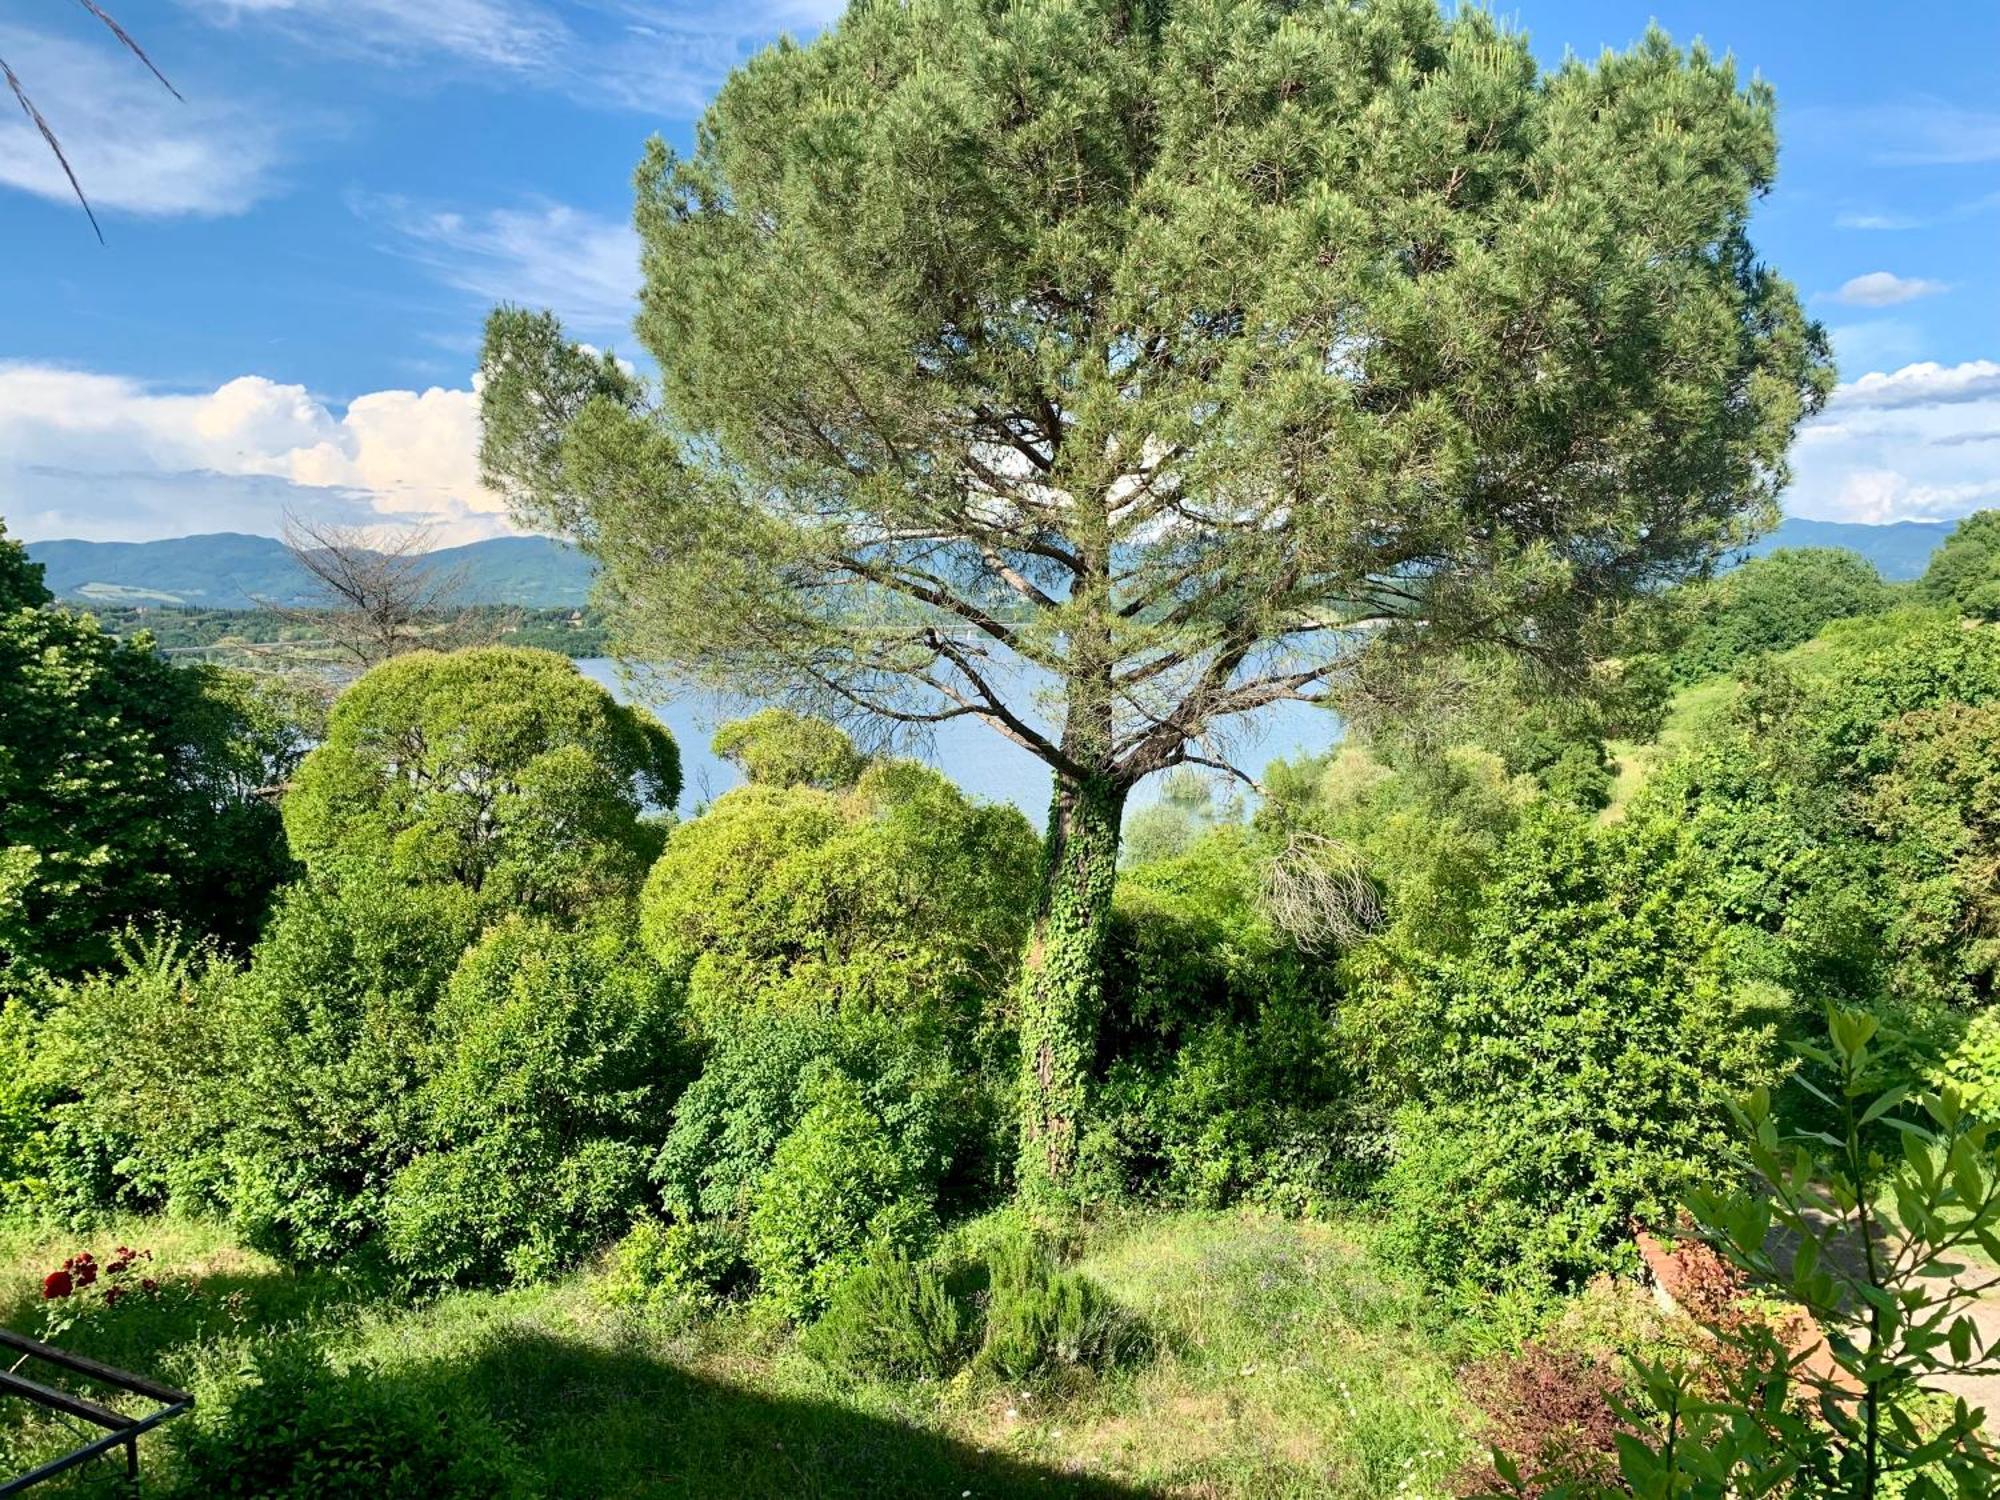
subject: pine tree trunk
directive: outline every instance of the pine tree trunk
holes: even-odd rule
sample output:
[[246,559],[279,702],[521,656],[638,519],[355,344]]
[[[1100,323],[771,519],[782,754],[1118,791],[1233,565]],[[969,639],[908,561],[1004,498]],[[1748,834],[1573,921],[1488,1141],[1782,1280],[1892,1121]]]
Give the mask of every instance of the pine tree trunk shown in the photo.
[[1072,1192],[1103,998],[1106,949],[1126,787],[1104,778],[1075,783],[1058,777],[1045,844],[1042,901],[1032,931],[1023,980],[1021,1036],[1023,1070],[1019,1183],[1024,1197],[1057,1201]]

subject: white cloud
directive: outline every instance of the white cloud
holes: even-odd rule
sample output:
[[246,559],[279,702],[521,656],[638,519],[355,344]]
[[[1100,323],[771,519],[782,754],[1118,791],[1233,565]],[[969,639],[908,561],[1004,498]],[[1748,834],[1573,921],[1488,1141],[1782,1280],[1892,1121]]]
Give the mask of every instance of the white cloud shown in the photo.
[[355,211],[393,232],[395,248],[429,267],[440,279],[488,304],[504,301],[555,309],[572,330],[602,335],[627,333],[633,318],[640,279],[638,237],[628,224],[555,203],[470,214],[418,207],[394,198],[354,199]]
[[2000,361],[1976,360],[1953,366],[1919,362],[1891,372],[1872,372],[1837,388],[1823,415],[1803,431],[1794,453],[1795,483],[1785,500],[1788,512],[1813,518],[1870,522],[1949,519],[2000,504],[2000,480],[1989,445],[2000,440]]
[[1892,373],[1872,372],[1839,387],[1830,403],[1831,409],[1884,408],[1922,406],[2000,399],[2000,361],[1975,360],[1948,367],[1932,362],[1914,363]]
[[1906,278],[1887,271],[1877,271],[1850,278],[1834,295],[1834,300],[1847,305],[1867,307],[1894,306],[1948,290],[1945,283],[1923,278]]
[[1801,136],[1848,150],[1877,165],[1898,166],[1935,165],[1970,165],[2000,161],[2000,111],[1962,107],[1937,101],[1919,101],[1904,104],[1869,107],[1814,106],[1792,112],[1792,128]]
[[375,59],[408,62],[428,54],[442,53],[504,68],[526,70],[564,44],[568,33],[558,18],[534,6],[505,0],[294,0],[193,0],[193,7],[219,24],[268,23],[297,30],[317,41],[333,41]]
[[373,392],[355,398],[339,411],[301,387],[254,376],[238,377],[209,392],[165,392],[124,377],[35,364],[0,364],[0,508],[19,535],[136,539],[227,529],[274,533],[288,508],[358,522],[419,522],[435,527],[440,542],[469,540],[510,531],[500,499],[478,483],[478,397],[471,388]]
[[[282,129],[253,105],[208,99],[186,86],[187,101],[176,100],[138,61],[111,41],[82,43],[12,27],[0,29],[0,49],[55,132],[94,209],[158,216],[181,215],[219,216],[240,213],[272,191]],[[10,104],[0,122],[0,183],[65,203],[75,200],[62,168],[30,122]],[[296,122],[295,111],[277,118]]]

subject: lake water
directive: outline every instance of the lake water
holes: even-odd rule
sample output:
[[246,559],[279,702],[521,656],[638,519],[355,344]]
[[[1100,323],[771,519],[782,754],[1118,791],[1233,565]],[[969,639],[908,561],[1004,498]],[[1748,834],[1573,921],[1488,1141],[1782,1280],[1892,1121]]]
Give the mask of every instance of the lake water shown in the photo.
[[[967,717],[935,726],[926,738],[896,747],[937,767],[969,794],[1018,806],[1039,827],[1045,821],[1051,789],[1051,774],[1045,764],[981,722]],[[712,754],[708,745],[717,725],[756,709],[756,703],[720,701],[703,695],[674,692],[656,677],[628,683],[612,659],[579,659],[578,668],[622,700],[642,702],[671,729],[681,752],[684,787],[679,811],[690,814],[742,780],[735,768]],[[1230,761],[1257,776],[1272,759],[1324,752],[1340,737],[1340,721],[1331,711],[1302,703],[1284,703],[1234,723],[1218,742]],[[1135,789],[1130,806],[1136,809],[1156,799],[1161,778],[1155,775]]]

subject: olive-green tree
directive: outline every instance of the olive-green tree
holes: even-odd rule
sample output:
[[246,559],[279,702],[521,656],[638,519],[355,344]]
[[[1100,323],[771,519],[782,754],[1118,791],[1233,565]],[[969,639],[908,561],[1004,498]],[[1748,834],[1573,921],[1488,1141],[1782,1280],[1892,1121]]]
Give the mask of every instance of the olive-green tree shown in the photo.
[[462,886],[476,892],[489,911],[524,910],[557,917],[576,916],[599,898],[634,894],[658,850],[664,833],[641,820],[647,804],[672,806],[680,787],[678,750],[668,731],[643,710],[622,705],[554,652],[486,646],[449,653],[413,652],[378,665],[347,690],[329,716],[325,739],[300,764],[284,802],[284,824],[294,853],[314,876]]
[[639,336],[661,370],[657,389],[564,337],[551,317],[503,308],[488,325],[483,466],[525,519],[572,536],[599,559],[625,651],[733,691],[913,726],[974,717],[1044,760],[1055,774],[1043,885],[1022,988],[1022,1176],[1030,1186],[1070,1180],[1084,1114],[1122,809],[1137,780],[1181,763],[1228,762],[1218,734],[1234,717],[1288,699],[1325,699],[1370,663],[1494,642],[1566,669],[1618,599],[1691,571],[1774,516],[1790,435],[1830,381],[1823,337],[1750,247],[1746,219],[1776,165],[1772,95],[1724,62],[1653,33],[1631,52],[1542,73],[1525,39],[1477,9],[1447,19],[1433,0],[1297,8],[1271,0],[915,0],[858,4],[814,43],[767,48],[727,80],[685,157],[653,142],[638,173],[644,280]]

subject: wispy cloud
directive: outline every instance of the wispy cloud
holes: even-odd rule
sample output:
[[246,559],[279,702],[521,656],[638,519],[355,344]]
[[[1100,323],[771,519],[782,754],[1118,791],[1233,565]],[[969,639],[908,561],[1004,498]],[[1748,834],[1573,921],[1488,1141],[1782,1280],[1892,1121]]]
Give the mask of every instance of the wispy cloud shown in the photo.
[[1913,216],[1890,213],[1856,211],[1837,214],[1835,221],[1836,227],[1845,229],[1871,231],[1905,231],[1922,227],[1925,221]]
[[182,0],[217,25],[264,25],[288,32],[316,48],[335,47],[347,55],[399,64],[448,64],[467,74],[494,74],[512,85],[558,90],[582,102],[643,111],[698,110],[727,72],[754,49],[786,31],[803,36],[837,19],[846,0],[699,0],[671,5],[634,0],[404,0]]
[[2000,111],[1962,106],[1939,100],[1916,100],[1897,104],[1838,108],[1822,105],[1798,110],[1792,117],[1794,130],[1823,143],[1841,145],[1875,166],[1970,165],[2000,161]]
[[[94,208],[153,216],[239,214],[275,190],[281,131],[250,104],[209,99],[184,84],[187,101],[176,100],[136,60],[114,46],[81,43],[17,27],[0,27],[0,50],[21,77],[62,142],[64,150]],[[21,112],[10,107],[0,119],[0,184],[64,202],[74,202],[72,190],[52,152]]]
[[1846,305],[1872,308],[1894,306],[1950,290],[1946,283],[1919,277],[1903,277],[1887,271],[1876,271],[1852,277],[1832,295],[1832,300]]
[[541,202],[526,207],[467,212],[416,205],[400,198],[358,198],[351,200],[356,212],[388,232],[392,248],[426,266],[442,281],[488,304],[504,301],[555,309],[573,330],[602,337],[625,334],[632,320],[640,278],[638,237],[628,224],[557,203]]

